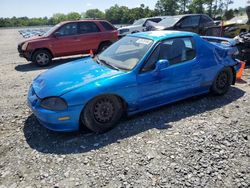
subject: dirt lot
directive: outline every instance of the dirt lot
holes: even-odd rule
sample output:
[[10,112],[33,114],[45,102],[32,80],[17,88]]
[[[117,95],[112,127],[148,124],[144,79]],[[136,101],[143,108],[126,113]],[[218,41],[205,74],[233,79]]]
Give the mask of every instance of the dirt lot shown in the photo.
[[[0,30],[0,108],[0,188],[11,187],[134,187],[250,187],[250,69],[246,69],[243,80],[232,87],[229,93],[224,96],[218,97],[207,95],[189,99],[148,112],[142,113],[125,120],[113,130],[105,134],[97,135],[88,132],[64,134],[51,132],[40,126],[26,105],[26,97],[29,86],[33,78],[47,69],[42,69],[28,63],[23,59],[19,58],[16,49],[17,43],[23,39],[14,28],[7,30]],[[55,65],[63,63],[72,59],[56,60]]]

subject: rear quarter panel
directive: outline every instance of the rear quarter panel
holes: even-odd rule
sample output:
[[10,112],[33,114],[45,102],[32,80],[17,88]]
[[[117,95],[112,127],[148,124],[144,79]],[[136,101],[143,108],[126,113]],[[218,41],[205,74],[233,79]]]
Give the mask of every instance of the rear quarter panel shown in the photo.
[[216,54],[216,49],[215,51],[216,46],[204,40],[198,36],[197,36],[195,37],[194,37],[196,42],[197,60],[200,64],[202,73],[202,81],[201,85],[204,86],[211,86],[216,76],[220,70],[224,68],[228,63],[229,65],[229,59],[225,58],[219,58],[218,54]]
[[96,22],[96,23],[101,30],[102,34],[101,32],[100,39],[100,43],[104,41],[108,41],[113,42],[117,40],[118,40],[118,32],[119,31],[115,30],[110,31],[105,29],[100,22]]

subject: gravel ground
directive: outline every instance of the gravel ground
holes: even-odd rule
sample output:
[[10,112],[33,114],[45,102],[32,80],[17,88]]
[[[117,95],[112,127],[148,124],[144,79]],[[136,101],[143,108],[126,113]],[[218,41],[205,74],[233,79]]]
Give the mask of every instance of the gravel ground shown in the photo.
[[[218,97],[207,95],[193,98],[124,119],[115,129],[107,133],[99,135],[88,132],[62,134],[48,131],[39,124],[26,106],[26,98],[27,90],[33,78],[45,70],[28,63],[23,59],[18,57],[16,48],[17,43],[23,39],[14,28],[7,30],[0,30],[0,61],[1,65],[0,76],[0,188],[29,187],[212,187],[250,187],[250,87],[250,69],[246,69],[242,81],[237,83],[225,96]],[[56,60],[54,66],[72,60],[70,59]]]

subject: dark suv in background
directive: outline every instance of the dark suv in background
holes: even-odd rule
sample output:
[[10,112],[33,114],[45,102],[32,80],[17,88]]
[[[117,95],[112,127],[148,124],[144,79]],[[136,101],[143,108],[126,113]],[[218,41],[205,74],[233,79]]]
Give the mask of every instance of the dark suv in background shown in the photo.
[[171,30],[188,31],[197,33],[201,35],[207,35],[218,36],[219,34],[217,30],[215,31],[211,29],[214,28],[220,29],[220,27],[216,26],[213,19],[208,16],[209,15],[201,14],[187,14],[185,15],[167,16],[167,17],[158,23],[149,25],[147,30]]
[[51,63],[52,59],[56,57],[68,56],[73,55],[84,54],[89,53],[91,49],[95,53],[101,52],[105,49],[111,44],[118,39],[118,33],[116,29],[112,24],[105,20],[80,20],[78,21],[69,21],[60,23],[53,27],[47,32],[41,36],[31,38],[22,42],[18,45],[18,49],[20,56],[25,58],[29,61],[33,62],[40,66],[45,66]]

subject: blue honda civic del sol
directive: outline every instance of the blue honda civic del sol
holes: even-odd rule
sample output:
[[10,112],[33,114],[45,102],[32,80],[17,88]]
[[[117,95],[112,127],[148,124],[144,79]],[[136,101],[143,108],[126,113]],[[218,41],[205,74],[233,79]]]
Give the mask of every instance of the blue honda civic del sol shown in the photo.
[[154,31],[152,32],[136,33],[127,36],[116,42],[95,58],[88,57],[55,67],[41,74],[33,80],[28,93],[28,104],[40,123],[51,130],[64,132],[79,130],[80,126],[85,126],[95,132],[104,132],[112,128],[117,124],[124,113],[129,115],[157,107],[193,96],[211,92],[218,95],[223,95],[229,90],[231,85],[235,83],[236,74],[240,67],[240,63],[232,57],[237,50],[231,45],[233,41],[221,38],[222,42],[214,42],[208,41],[210,37],[201,37],[195,33],[175,31]]

